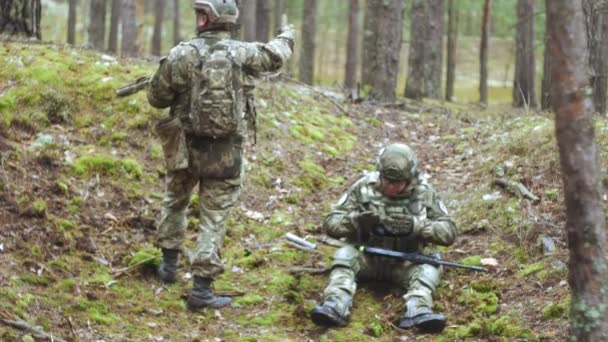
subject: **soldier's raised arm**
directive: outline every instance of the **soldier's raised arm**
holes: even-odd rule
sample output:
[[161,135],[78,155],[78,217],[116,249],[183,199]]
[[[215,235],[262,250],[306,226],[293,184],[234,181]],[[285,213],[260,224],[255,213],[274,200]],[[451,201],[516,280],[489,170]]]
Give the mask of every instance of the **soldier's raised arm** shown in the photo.
[[292,54],[295,43],[295,30],[293,25],[286,25],[281,30],[278,36],[267,43],[254,42],[250,43],[241,43],[236,53],[239,62],[242,66],[244,71],[249,74],[256,75],[265,72],[273,72],[278,70],[288,61]]

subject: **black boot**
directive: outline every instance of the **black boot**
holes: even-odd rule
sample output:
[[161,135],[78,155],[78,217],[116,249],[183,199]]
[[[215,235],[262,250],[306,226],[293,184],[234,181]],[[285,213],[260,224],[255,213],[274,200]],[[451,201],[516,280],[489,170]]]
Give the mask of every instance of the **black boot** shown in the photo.
[[335,308],[336,304],[334,301],[328,300],[321,305],[315,307],[311,312],[311,318],[314,324],[321,326],[330,327],[342,327],[347,325],[349,319],[340,314]]
[[425,306],[419,306],[417,298],[411,298],[407,303],[407,311],[402,317],[399,323],[399,328],[404,329],[409,329],[414,327],[424,333],[439,333],[443,331],[447,322],[446,318],[440,314],[433,313],[431,309]]
[[214,308],[220,308],[229,305],[233,300],[229,297],[215,296],[211,290],[212,279],[208,278],[203,278],[198,276],[194,276],[193,284],[193,288],[187,300],[187,306],[189,310],[194,311],[207,307]]
[[177,272],[178,264],[179,250],[175,249],[164,249],[163,247],[162,251],[163,255],[163,259],[157,268],[157,272],[158,276],[163,283],[175,283],[177,279]]

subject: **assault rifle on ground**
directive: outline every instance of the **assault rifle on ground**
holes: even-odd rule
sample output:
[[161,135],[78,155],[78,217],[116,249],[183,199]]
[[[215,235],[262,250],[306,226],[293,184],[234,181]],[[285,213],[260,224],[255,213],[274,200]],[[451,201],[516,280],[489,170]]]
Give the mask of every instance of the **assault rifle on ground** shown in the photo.
[[[444,266],[460,268],[481,272],[488,272],[486,268],[478,266],[471,266],[448,261],[443,260],[437,257],[413,252],[408,253],[375,247],[356,245],[354,246],[361,252],[370,255],[384,257],[406,261],[408,261],[419,264],[427,264],[435,266]],[[291,233],[287,233],[285,237],[288,240],[303,247],[310,249],[316,249],[316,245],[309,242]]]
[[151,78],[150,76],[145,76],[139,78],[134,82],[120,88],[116,91],[116,95],[119,97],[125,97],[131,95],[140,91],[146,88],[147,88]]

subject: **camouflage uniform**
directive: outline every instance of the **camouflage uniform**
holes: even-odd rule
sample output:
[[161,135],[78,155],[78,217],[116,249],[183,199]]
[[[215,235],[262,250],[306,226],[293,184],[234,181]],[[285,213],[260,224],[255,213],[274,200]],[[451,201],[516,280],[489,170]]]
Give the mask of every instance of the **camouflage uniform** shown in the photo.
[[[184,241],[187,223],[186,210],[193,190],[198,183],[199,187],[200,233],[195,250],[191,256],[192,271],[195,276],[213,278],[225,270],[220,257],[220,251],[225,235],[225,221],[240,196],[242,181],[242,144],[247,125],[244,112],[245,103],[236,104],[242,118],[237,135],[228,139],[205,139],[192,136],[188,133],[192,69],[199,61],[199,50],[206,48],[219,42],[228,45],[232,55],[241,66],[245,77],[256,76],[263,72],[278,71],[291,55],[293,47],[293,32],[283,33],[268,43],[248,43],[230,40],[230,33],[223,31],[206,31],[190,42],[181,43],[172,49],[168,57],[162,60],[159,68],[149,84],[148,99],[151,105],[158,108],[171,107],[170,112],[171,118],[180,118],[186,134],[188,162],[186,168],[168,166],[168,170],[161,218],[158,228],[158,244],[165,249],[179,249]],[[202,178],[201,174],[214,175]]]
[[[436,192],[417,173],[397,198],[389,198],[382,193],[380,172],[375,171],[358,180],[341,198],[331,211],[325,221],[325,227],[329,235],[336,238],[345,238],[349,243],[366,245],[406,252],[421,252],[426,244],[452,245],[456,237],[456,227]],[[346,324],[357,285],[355,279],[390,281],[408,292],[403,297],[406,304],[406,312],[404,317],[415,317],[424,312],[429,312],[432,307],[432,296],[440,281],[440,268],[425,264],[420,265],[402,261],[363,254],[351,245],[340,248],[335,254],[329,283],[324,292],[324,306],[331,307],[342,321],[340,325]],[[387,234],[374,234],[374,227],[362,227],[356,218],[360,213],[374,211],[379,218],[379,227],[398,227],[400,217],[413,216],[414,226],[405,227],[398,236]]]

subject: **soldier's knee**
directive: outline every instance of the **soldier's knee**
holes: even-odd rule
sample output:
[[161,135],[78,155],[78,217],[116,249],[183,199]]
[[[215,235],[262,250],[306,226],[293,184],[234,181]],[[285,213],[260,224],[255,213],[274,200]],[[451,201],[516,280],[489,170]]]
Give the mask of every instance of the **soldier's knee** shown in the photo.
[[358,272],[359,266],[358,257],[359,259],[359,252],[352,246],[344,246],[336,251],[333,258],[332,268],[339,267],[347,268],[348,269],[352,269],[355,273]]
[[440,269],[436,267],[431,265],[423,264],[418,267],[415,278],[411,280],[416,281],[416,280],[433,291],[436,289],[439,284],[441,275]]

